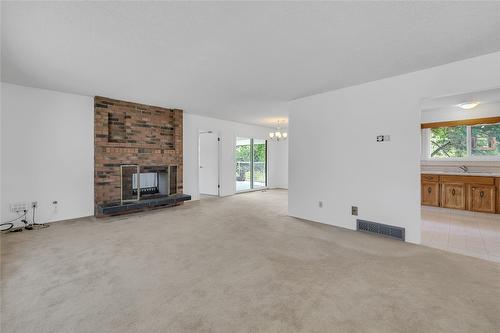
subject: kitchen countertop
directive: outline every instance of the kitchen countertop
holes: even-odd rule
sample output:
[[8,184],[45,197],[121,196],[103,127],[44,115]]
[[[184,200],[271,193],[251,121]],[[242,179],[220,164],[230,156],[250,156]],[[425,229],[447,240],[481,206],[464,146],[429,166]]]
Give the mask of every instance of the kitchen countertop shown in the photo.
[[421,171],[421,174],[426,174],[445,175],[449,175],[470,176],[475,176],[496,177],[500,177],[500,173],[480,172],[474,172],[476,171],[468,172],[457,172],[437,171]]

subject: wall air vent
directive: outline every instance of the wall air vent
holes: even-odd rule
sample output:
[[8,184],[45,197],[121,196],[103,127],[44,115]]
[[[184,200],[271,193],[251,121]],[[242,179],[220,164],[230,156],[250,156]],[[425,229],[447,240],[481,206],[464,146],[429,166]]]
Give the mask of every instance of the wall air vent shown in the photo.
[[357,230],[360,231],[377,234],[396,239],[400,240],[405,241],[405,229],[400,227],[392,226],[373,222],[361,220],[357,219]]

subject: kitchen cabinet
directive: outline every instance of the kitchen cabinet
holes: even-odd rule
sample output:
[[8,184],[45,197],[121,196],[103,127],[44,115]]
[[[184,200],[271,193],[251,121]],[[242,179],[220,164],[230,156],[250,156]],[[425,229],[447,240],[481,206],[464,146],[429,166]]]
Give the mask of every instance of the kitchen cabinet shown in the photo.
[[500,177],[464,175],[432,174],[421,174],[421,205],[432,206],[454,209],[467,210],[479,212],[500,214]]
[[500,215],[500,177],[498,177],[495,182],[496,186],[496,213],[499,213]]
[[462,209],[462,210],[466,209],[465,184],[457,183],[442,183],[441,185],[442,191],[442,195],[441,206],[445,208],[458,209]]
[[440,200],[439,187],[439,183],[422,182],[422,188],[421,186],[422,191],[421,196],[423,205],[435,206],[439,206]]
[[470,187],[469,204],[470,210],[480,212],[495,213],[496,209],[496,187],[493,185],[472,185]]
[[422,199],[422,204],[424,205],[435,206],[439,206],[440,199],[439,190],[439,183],[423,182],[422,183],[422,188],[421,186],[422,191],[421,195]]
[[440,206],[440,192],[439,177],[434,175],[422,175],[421,180],[421,195],[422,205],[436,206]]

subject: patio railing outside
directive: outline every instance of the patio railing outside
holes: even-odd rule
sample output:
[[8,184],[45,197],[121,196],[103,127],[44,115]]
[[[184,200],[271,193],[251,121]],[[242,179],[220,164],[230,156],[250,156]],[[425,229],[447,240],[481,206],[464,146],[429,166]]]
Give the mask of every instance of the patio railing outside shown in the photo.
[[[251,167],[251,163],[243,161],[236,161],[236,173],[237,191],[250,189]],[[254,162],[254,171],[253,169],[254,177],[254,188],[266,186],[266,162]]]

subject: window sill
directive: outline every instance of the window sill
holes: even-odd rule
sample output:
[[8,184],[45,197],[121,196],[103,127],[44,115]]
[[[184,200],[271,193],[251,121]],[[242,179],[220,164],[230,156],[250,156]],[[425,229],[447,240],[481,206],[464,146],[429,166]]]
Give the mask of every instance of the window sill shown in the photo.
[[470,166],[500,166],[500,158],[493,158],[489,159],[433,159],[421,160],[421,165],[426,166],[459,166],[463,165]]

